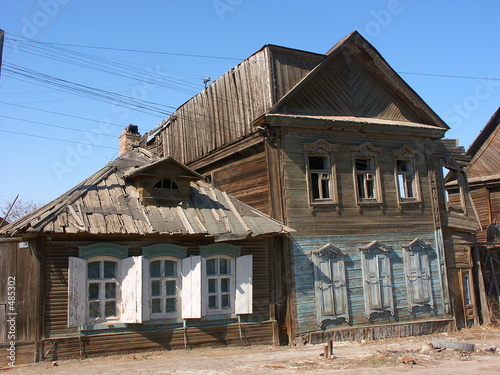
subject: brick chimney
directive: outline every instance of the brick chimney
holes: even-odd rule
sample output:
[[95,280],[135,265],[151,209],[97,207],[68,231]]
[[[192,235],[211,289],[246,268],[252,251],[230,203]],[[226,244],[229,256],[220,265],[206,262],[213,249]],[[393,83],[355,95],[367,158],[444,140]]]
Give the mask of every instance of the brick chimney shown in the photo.
[[119,154],[121,155],[139,145],[140,135],[138,131],[138,125],[129,124],[124,130],[123,134],[119,138],[120,142],[119,147]]

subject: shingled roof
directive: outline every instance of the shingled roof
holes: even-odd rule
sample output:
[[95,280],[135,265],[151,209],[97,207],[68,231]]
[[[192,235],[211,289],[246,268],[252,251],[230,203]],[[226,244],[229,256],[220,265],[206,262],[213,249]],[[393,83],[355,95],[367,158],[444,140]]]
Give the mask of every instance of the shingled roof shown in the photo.
[[[199,234],[214,237],[215,241],[237,240],[257,235],[282,233],[290,230],[286,226],[230,196],[200,179],[198,174],[169,157],[161,159],[140,147],[127,152],[63,195],[46,205],[17,221],[2,228],[0,234],[6,236],[21,235],[25,233],[79,233],[102,234],[137,234],[141,235],[156,234]],[[166,160],[175,167],[182,168],[184,172],[190,172],[190,201],[174,205],[143,205],[140,201],[140,194],[129,177],[137,174],[149,166],[154,166]]]

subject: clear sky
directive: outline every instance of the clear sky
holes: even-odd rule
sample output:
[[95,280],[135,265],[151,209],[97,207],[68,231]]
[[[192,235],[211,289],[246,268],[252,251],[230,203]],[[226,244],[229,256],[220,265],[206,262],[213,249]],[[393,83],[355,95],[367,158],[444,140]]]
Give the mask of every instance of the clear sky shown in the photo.
[[403,78],[451,128],[446,137],[459,139],[462,146],[468,147],[500,104],[500,49],[498,25],[500,1],[424,0],[383,0],[379,1],[329,0],[197,0],[0,0],[0,28],[6,31],[0,87],[0,147],[2,158],[0,165],[0,206],[14,199],[17,194],[24,200],[46,203],[64,193],[118,156],[118,138],[125,126],[131,123],[138,125],[141,133],[151,129],[176,108],[202,89],[205,76],[215,79],[266,44],[274,44],[323,54],[353,30],[359,30]]

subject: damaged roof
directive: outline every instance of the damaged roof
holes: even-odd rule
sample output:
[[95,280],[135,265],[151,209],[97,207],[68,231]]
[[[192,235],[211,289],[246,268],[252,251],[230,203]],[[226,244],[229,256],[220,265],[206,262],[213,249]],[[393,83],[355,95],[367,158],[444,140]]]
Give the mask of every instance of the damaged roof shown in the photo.
[[[160,158],[141,148],[136,148],[127,152],[63,195],[21,219],[2,228],[0,234],[12,236],[27,233],[46,233],[132,234],[138,235],[159,234],[176,234],[213,236],[215,241],[237,240],[264,234],[275,234],[291,231],[285,225],[254,209],[198,178],[189,182],[190,190],[189,201],[173,205],[145,205],[141,204],[139,191],[128,177],[162,161],[172,161],[175,168],[182,164],[169,157]],[[196,172],[192,171],[192,175],[199,176]],[[185,171],[190,169],[182,165]]]

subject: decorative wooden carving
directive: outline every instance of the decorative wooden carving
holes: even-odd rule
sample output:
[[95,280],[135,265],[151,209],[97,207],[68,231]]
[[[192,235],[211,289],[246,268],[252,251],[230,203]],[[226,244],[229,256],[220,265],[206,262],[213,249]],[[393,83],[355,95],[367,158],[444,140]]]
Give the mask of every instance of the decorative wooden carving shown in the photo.
[[365,246],[359,247],[360,251],[366,254],[386,254],[393,249],[392,248],[392,247],[384,244],[379,241],[375,240],[376,241],[373,241],[369,244]]

